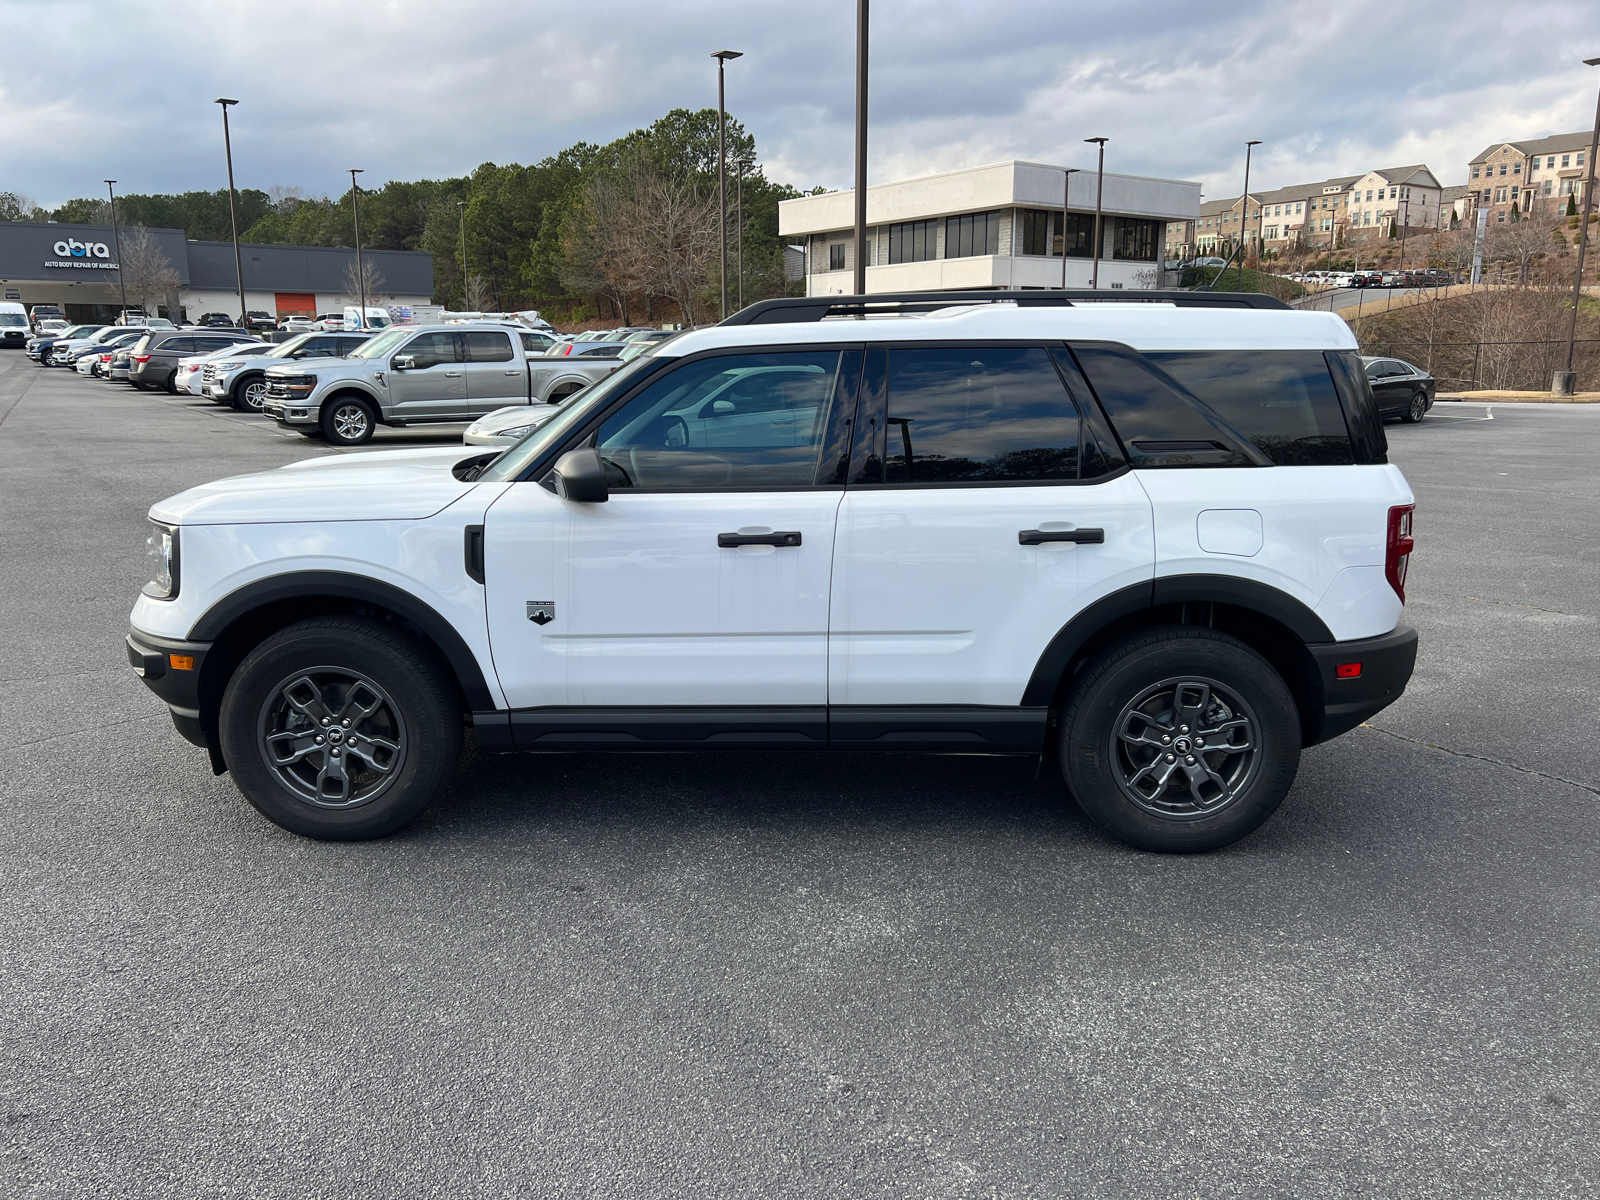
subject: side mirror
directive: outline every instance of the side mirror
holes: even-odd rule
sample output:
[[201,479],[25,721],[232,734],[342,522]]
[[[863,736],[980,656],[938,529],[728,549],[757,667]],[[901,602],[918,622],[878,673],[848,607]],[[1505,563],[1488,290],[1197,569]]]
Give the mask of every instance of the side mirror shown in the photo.
[[402,371],[415,369],[415,360],[414,356],[408,355],[396,355],[391,362],[391,367],[393,370]]
[[596,449],[580,448],[568,452],[558,459],[546,482],[558,496],[566,500],[583,503],[605,502],[608,498],[605,467]]

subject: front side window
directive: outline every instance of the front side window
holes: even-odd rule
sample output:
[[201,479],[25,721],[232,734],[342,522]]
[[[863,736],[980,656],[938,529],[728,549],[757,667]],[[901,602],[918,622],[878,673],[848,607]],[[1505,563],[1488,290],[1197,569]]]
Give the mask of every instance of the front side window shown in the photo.
[[513,350],[508,333],[494,331],[468,331],[463,334],[466,350],[466,361],[476,363],[508,362],[513,360]]
[[951,258],[1001,254],[1000,242],[1001,216],[999,210],[946,218],[946,243],[945,258]]
[[936,258],[937,222],[932,220],[899,224],[889,227],[889,263],[894,264],[908,262],[928,261]]
[[413,369],[420,370],[458,361],[455,334],[448,332],[436,331],[419,335],[404,347],[404,354],[414,358]]
[[810,487],[830,476],[823,450],[830,441],[830,410],[853,402],[861,355],[833,350],[720,356],[688,362],[653,382],[599,427],[595,444],[606,465],[611,490],[739,490]]
[[882,435],[882,482],[923,484],[1016,481],[1062,482],[1079,478],[1080,417],[1046,350],[1035,348],[898,348],[889,352],[886,429]]
[[1348,431],[1328,367],[1321,351],[1189,351],[1148,353],[1147,357],[1177,380],[1278,465],[1347,465],[1353,462]]

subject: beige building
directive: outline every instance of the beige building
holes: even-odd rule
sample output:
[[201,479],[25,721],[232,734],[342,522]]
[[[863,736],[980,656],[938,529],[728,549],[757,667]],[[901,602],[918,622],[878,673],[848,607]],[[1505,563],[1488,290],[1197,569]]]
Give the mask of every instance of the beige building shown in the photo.
[[1579,180],[1587,178],[1586,161],[1594,131],[1584,131],[1524,141],[1494,143],[1468,162],[1468,212],[1487,207],[1491,225],[1508,222],[1513,205],[1526,214],[1538,205],[1543,214],[1554,217],[1567,203],[1567,197],[1576,193],[1578,207],[1584,202]]

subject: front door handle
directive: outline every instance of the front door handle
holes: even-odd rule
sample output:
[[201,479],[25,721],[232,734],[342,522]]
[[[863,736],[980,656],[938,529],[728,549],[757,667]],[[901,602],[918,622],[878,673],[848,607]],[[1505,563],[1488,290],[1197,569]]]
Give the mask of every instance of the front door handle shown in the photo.
[[444,373],[446,377],[460,377],[463,373],[459,371],[448,371]]
[[520,371],[512,370],[507,370],[503,372],[507,376],[515,376],[525,373]]
[[1048,542],[1068,542],[1082,544],[1103,544],[1105,540],[1104,528],[1083,528],[1073,530],[1057,531],[1025,530],[1019,531],[1018,537],[1020,545],[1037,545]]
[[794,547],[802,544],[802,534],[797,531],[776,531],[771,533],[759,534],[721,533],[716,536],[719,548],[734,548],[750,545],[769,545],[777,547]]

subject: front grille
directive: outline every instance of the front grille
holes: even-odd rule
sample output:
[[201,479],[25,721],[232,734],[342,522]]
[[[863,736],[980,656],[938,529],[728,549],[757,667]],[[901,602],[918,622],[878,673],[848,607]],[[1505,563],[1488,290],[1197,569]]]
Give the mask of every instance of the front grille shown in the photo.
[[290,392],[289,385],[283,381],[269,379],[266,385],[266,396],[278,399],[290,399]]

